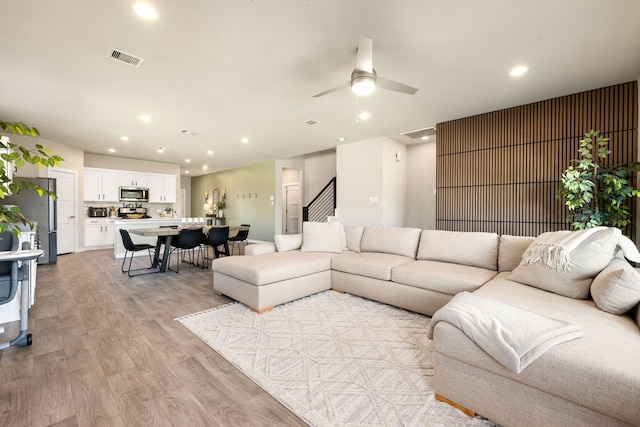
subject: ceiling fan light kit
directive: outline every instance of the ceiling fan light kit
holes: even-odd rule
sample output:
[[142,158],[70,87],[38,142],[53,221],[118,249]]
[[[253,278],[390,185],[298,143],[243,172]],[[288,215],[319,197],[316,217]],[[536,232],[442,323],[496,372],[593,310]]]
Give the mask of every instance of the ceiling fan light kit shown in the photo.
[[371,72],[356,69],[352,72],[351,79],[351,86],[352,92],[358,96],[367,96],[371,94],[375,91],[376,87],[376,82],[377,78],[375,70]]

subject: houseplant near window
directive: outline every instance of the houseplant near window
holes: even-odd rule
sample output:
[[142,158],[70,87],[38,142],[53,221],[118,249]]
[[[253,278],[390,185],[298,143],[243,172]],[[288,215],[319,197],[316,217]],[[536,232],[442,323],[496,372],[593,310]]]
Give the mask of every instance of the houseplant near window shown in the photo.
[[634,197],[640,197],[640,192],[632,185],[633,173],[640,170],[640,163],[634,162],[610,166],[606,160],[612,151],[608,149],[609,138],[605,138],[600,135],[600,131],[592,130],[584,134],[584,139],[580,140],[579,159],[573,159],[573,163],[563,173],[561,179],[561,185],[557,193],[558,197],[562,198],[569,211],[567,222],[571,223],[574,230],[603,226],[616,227],[622,229],[631,223],[631,209],[627,201]]
[[[4,141],[0,141],[1,160],[0,167],[0,233],[11,230],[15,235],[19,235],[20,231],[18,224],[27,225],[33,230],[33,224],[22,214],[21,209],[17,206],[4,205],[1,200],[8,196],[18,194],[22,191],[35,191],[41,196],[45,195],[56,197],[55,193],[47,190],[35,184],[21,181],[12,177],[11,169],[19,170],[24,166],[25,162],[43,167],[59,166],[63,158],[53,154],[51,150],[37,143],[34,149],[29,149],[20,145]],[[21,122],[8,122],[0,121],[0,131],[7,133],[36,137],[40,135],[37,128],[28,126]]]

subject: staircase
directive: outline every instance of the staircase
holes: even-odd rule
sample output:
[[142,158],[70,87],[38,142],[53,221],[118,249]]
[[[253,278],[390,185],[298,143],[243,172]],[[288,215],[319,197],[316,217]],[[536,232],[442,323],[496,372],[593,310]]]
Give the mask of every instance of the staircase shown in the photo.
[[303,207],[303,221],[326,222],[328,216],[333,216],[336,206],[336,177],[333,177],[327,184],[311,202],[307,206]]

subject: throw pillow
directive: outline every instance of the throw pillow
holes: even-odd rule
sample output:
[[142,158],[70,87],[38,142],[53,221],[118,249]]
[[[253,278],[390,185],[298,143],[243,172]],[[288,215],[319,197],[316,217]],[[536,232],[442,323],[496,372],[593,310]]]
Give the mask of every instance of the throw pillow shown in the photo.
[[338,222],[303,222],[303,240],[301,248],[301,252],[321,252],[342,253],[342,240],[341,235],[342,225]]
[[361,252],[360,244],[364,230],[364,226],[344,226],[345,236],[346,237],[347,249],[351,251],[357,252]]
[[613,258],[608,266],[595,277],[591,285],[591,295],[598,308],[607,312],[618,315],[623,314],[627,312],[640,302],[640,275],[626,260],[619,258]]
[[[555,258],[551,255],[558,251],[550,250],[551,254],[538,257],[531,256],[532,250],[556,239],[572,239],[573,244],[578,236],[574,233],[586,232],[586,230],[575,232],[564,231],[541,234],[529,247],[523,256],[523,261],[513,271],[508,280],[510,280],[573,298],[582,299],[588,298],[590,285],[594,277],[608,265],[613,256],[621,234],[620,230],[615,228],[602,228],[583,234],[587,237],[565,254],[567,258],[563,258],[569,266],[565,269],[547,265],[547,258]],[[550,245],[549,249],[555,247]],[[525,264],[525,259],[529,260]]]
[[420,237],[421,229],[417,228],[387,227],[367,226],[364,230],[360,245],[361,251],[366,252],[374,252],[394,254],[415,259]]
[[302,245],[303,239],[302,234],[294,234],[290,235],[275,235],[274,239],[277,251],[282,252],[290,251],[300,249]]
[[640,253],[637,248],[635,244],[632,240],[625,236],[621,235],[619,240],[618,245],[621,249],[625,257],[629,260],[633,262],[640,263]]

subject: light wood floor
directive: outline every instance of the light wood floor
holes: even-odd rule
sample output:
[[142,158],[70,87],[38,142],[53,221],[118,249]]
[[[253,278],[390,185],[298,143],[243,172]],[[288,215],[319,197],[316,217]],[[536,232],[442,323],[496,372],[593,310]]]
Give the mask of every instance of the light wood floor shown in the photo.
[[[29,332],[33,334],[33,345],[25,348],[12,348],[0,351],[0,426],[304,426],[303,422],[178,323],[174,318],[230,302],[227,298],[213,294],[211,272],[182,263],[180,273],[153,274],[129,279],[119,271],[121,260],[114,260],[112,250],[100,250],[60,256],[56,265],[39,266],[35,305],[31,308]],[[14,338],[19,325],[15,322],[7,326],[11,329],[0,336],[0,343]]]

